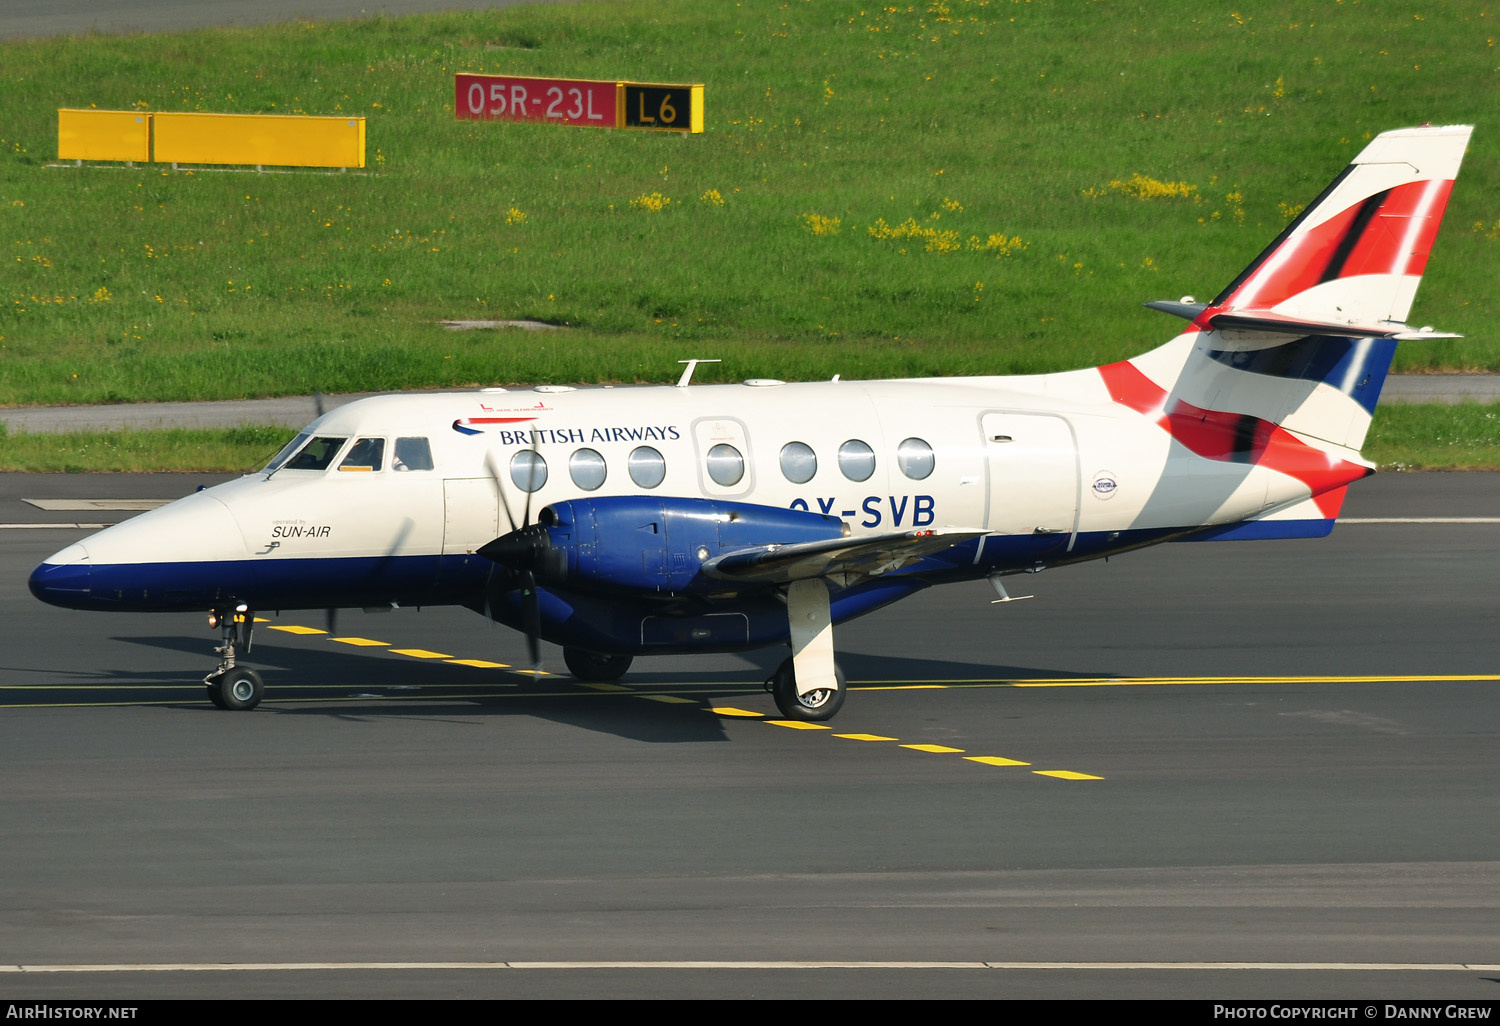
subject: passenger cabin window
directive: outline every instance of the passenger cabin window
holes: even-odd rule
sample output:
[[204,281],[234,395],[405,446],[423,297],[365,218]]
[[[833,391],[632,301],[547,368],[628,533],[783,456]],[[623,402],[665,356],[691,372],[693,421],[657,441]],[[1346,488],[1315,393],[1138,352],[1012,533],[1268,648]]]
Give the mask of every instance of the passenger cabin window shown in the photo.
[[780,455],[780,467],[787,480],[797,484],[805,484],[813,478],[817,469],[817,458],[812,448],[805,443],[794,441],[783,446]]
[[580,448],[572,454],[569,461],[569,472],[574,485],[585,491],[595,491],[604,484],[607,474],[607,468],[603,456],[595,450],[588,448]]
[[264,468],[264,472],[268,474],[278,469],[292,453],[300,449],[310,436],[305,433],[299,433],[276,453]]
[[340,464],[338,468],[340,472],[375,472],[381,470],[383,463],[385,438],[359,438],[351,447],[348,454]]
[[403,437],[396,439],[392,467],[393,471],[430,471],[435,468],[428,439],[424,437]]
[[548,468],[545,460],[538,452],[529,449],[518,451],[510,460],[510,475],[514,484],[523,491],[530,493],[540,490],[546,483],[548,476]]
[[840,469],[844,476],[851,481],[861,482],[870,478],[875,468],[875,456],[871,447],[866,443],[857,439],[851,439],[841,445],[838,452],[838,458]]
[[898,465],[904,475],[913,480],[922,480],[931,475],[935,466],[935,457],[932,447],[922,439],[913,437],[902,441],[898,447],[897,454]]
[[627,469],[632,482],[642,488],[651,489],[660,485],[665,477],[665,460],[659,451],[649,446],[639,446],[630,453],[627,460]]
[[347,440],[345,437],[336,437],[320,436],[312,439],[296,455],[286,462],[283,469],[290,470],[303,470],[322,471],[328,468]]
[[708,452],[706,461],[708,474],[713,481],[721,486],[728,487],[739,483],[744,474],[744,458],[738,449],[731,445],[722,443],[713,446]]

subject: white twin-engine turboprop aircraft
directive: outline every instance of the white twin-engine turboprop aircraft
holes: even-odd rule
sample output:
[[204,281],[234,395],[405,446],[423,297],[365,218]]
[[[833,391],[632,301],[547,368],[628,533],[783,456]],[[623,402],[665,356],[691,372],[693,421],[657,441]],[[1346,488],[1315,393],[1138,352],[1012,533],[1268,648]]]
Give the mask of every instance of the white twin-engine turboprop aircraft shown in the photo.
[[831,627],[935,584],[988,577],[1004,600],[1003,576],[1088,560],[1163,541],[1321,536],[1331,531],[1348,485],[1374,471],[1359,453],[1398,340],[1455,337],[1405,324],[1472,128],[1427,126],[1380,134],[1280,236],[1213,300],[1147,303],[1191,322],[1172,342],[1134,359],[1091,369],[1033,376],[690,386],[691,365],[677,387],[583,390],[561,387],[369,398],[321,415],[257,473],[188,496],[62,549],[33,571],[29,587],[42,601],[79,609],[154,611],[206,609],[223,632],[222,662],[206,679],[210,699],[223,708],[252,709],[264,694],[259,675],[234,661],[248,647],[255,610],[460,604],[526,633],[535,662],[538,636],[563,646],[566,665],[581,680],[616,680],[637,655],[791,647],[769,685],[786,717],[825,721],[841,707],[846,691],[834,658]]

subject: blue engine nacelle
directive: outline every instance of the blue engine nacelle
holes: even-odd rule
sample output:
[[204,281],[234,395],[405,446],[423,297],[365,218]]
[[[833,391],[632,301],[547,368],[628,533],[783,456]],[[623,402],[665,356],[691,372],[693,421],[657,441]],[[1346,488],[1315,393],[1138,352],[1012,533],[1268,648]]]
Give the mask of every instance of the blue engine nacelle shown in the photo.
[[726,553],[764,547],[842,538],[850,533],[847,525],[835,517],[805,511],[706,499],[618,496],[556,502],[542,511],[533,540],[537,550],[532,564],[539,579],[579,589],[653,593],[724,591],[731,586],[700,573],[702,563]]

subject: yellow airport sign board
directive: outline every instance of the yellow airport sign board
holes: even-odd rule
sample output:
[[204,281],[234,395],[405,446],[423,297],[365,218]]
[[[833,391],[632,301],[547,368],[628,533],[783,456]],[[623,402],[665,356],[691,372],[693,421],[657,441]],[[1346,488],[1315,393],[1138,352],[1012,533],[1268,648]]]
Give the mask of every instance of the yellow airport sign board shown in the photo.
[[155,112],[156,113],[59,109],[58,159],[135,161],[165,163],[358,168],[365,167],[366,123],[364,117],[327,117],[292,115],[251,115]]
[[365,166],[365,119],[361,117],[325,117],[290,115],[247,115],[196,113],[156,113],[153,117],[153,158],[155,162],[360,168]]
[[60,109],[58,113],[58,159],[149,162],[151,158],[151,114],[137,112],[71,109]]

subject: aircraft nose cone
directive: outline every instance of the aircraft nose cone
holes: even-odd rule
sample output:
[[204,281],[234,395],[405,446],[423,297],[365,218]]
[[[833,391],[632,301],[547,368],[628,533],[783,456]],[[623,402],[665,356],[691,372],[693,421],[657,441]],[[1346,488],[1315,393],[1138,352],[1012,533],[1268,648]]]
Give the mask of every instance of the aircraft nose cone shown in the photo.
[[50,557],[37,567],[29,577],[28,584],[33,595],[40,600],[57,606],[74,607],[88,600],[90,593],[90,566],[88,552],[82,545],[73,544]]

